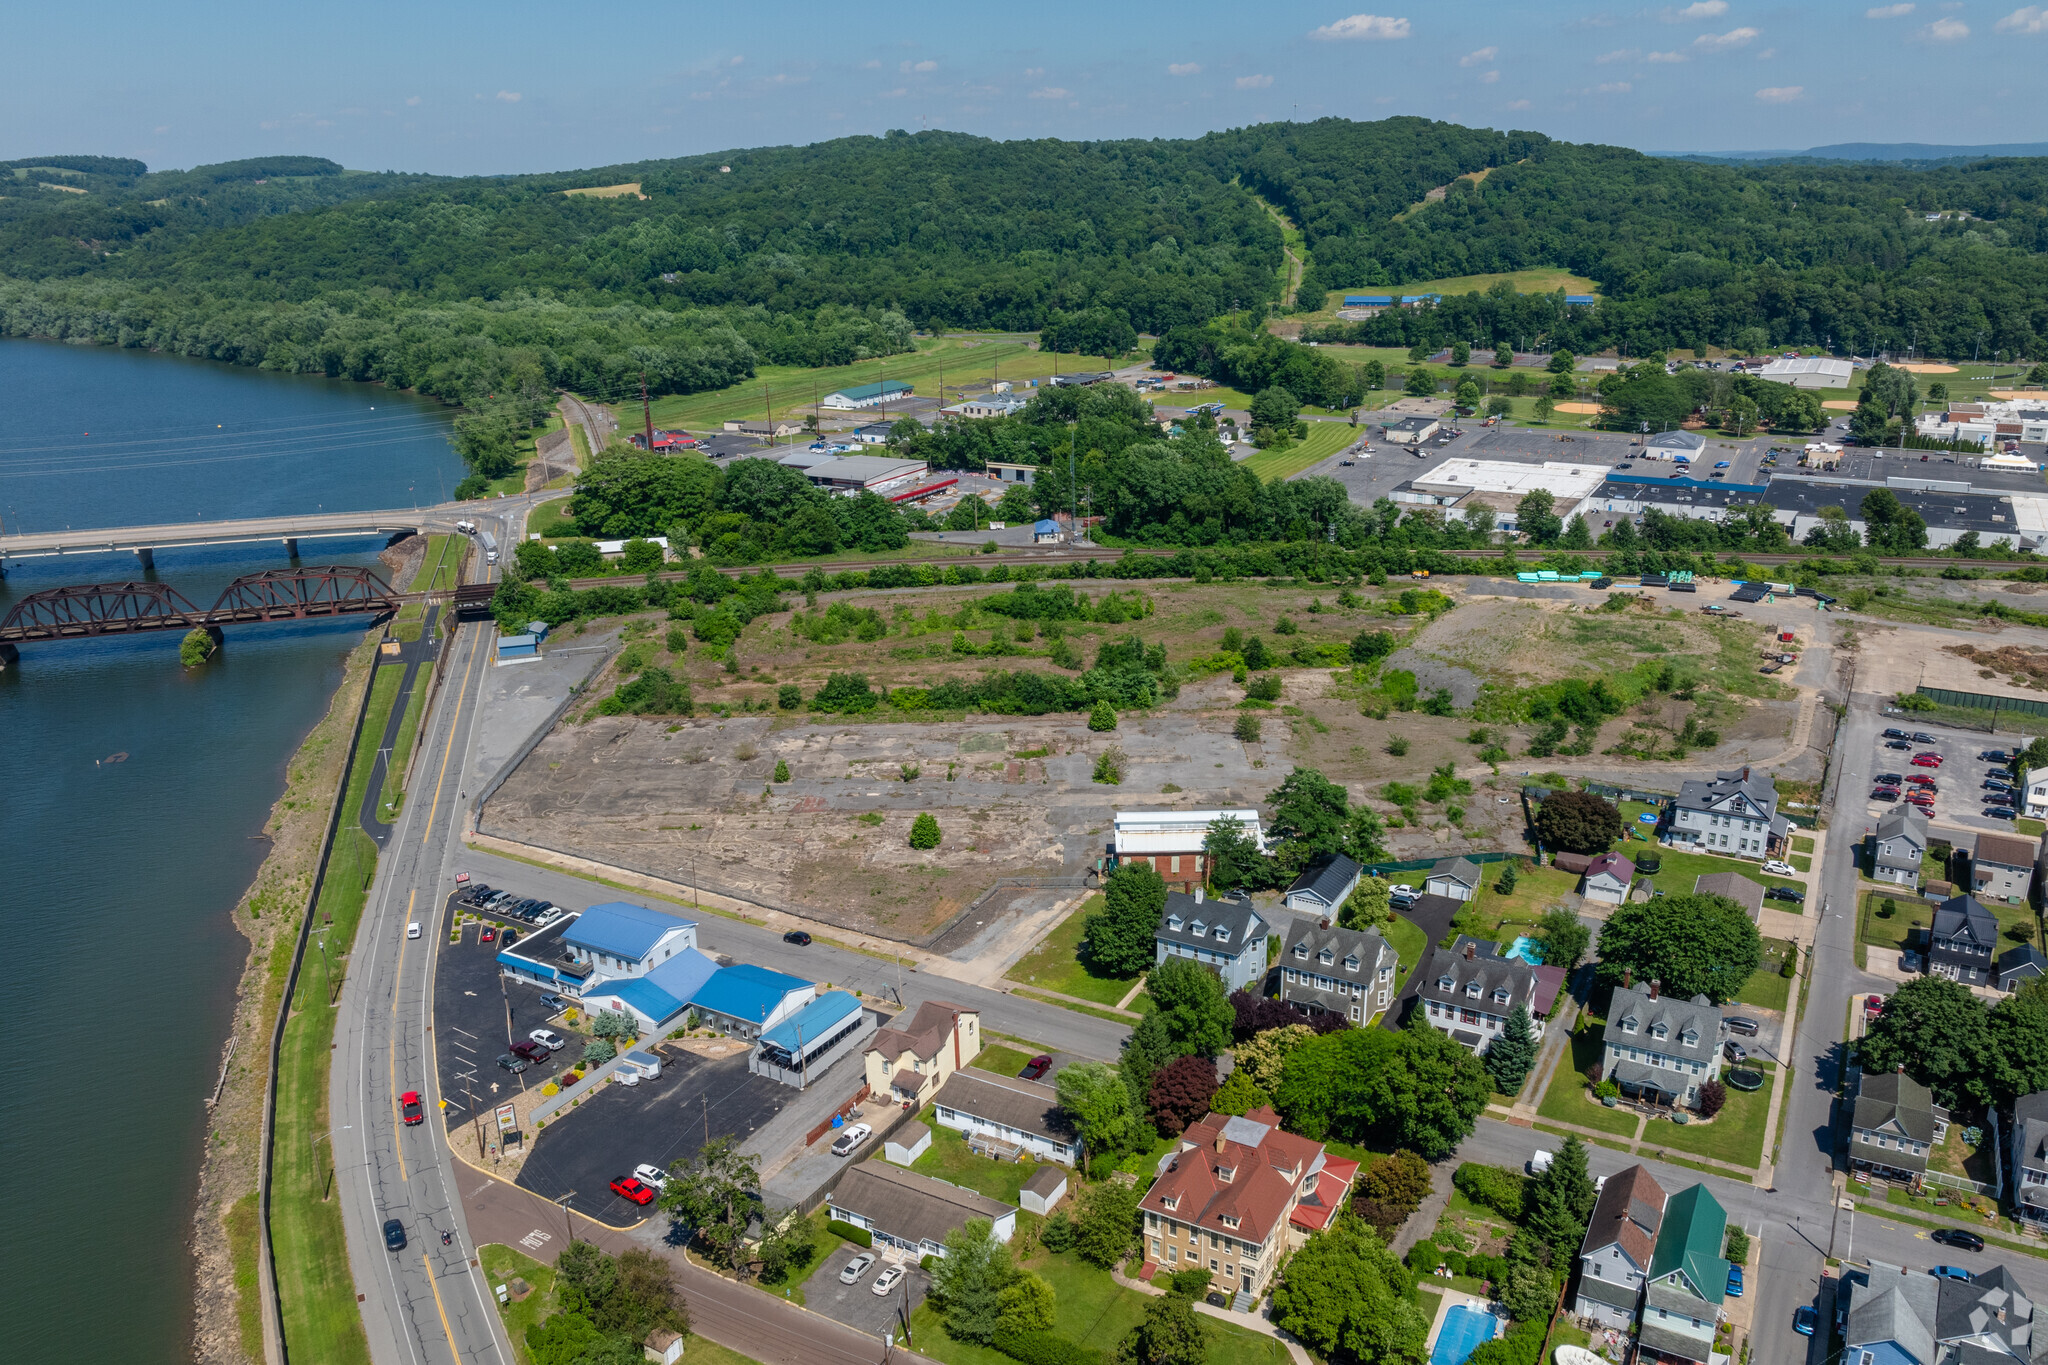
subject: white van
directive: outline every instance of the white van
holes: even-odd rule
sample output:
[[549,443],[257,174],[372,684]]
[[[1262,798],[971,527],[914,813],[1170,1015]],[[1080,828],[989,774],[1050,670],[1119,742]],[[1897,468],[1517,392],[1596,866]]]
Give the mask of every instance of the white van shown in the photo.
[[407,927],[406,936],[408,940],[415,940],[421,938],[421,926],[419,922],[410,922]]

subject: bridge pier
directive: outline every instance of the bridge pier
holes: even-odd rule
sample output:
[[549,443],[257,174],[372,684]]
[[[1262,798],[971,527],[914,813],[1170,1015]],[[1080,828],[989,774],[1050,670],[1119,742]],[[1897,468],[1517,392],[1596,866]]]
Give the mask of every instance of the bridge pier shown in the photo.
[[11,643],[0,643],[0,671],[18,665],[18,649]]
[[300,558],[298,537],[286,537],[282,542],[289,558],[295,561]]
[[153,547],[138,547],[134,552],[138,558],[141,569],[145,572],[153,572],[155,567],[154,562]]

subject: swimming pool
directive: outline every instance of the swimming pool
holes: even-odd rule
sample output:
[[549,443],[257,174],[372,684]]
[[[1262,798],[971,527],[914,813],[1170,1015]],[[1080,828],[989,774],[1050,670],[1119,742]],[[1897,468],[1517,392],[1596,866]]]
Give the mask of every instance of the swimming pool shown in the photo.
[[1516,937],[1506,956],[1510,958],[1518,958],[1533,966],[1543,964],[1543,943],[1527,936]]
[[1447,1311],[1430,1356],[1430,1365],[1462,1365],[1478,1346],[1495,1337],[1499,1321],[1491,1314],[1460,1303]]

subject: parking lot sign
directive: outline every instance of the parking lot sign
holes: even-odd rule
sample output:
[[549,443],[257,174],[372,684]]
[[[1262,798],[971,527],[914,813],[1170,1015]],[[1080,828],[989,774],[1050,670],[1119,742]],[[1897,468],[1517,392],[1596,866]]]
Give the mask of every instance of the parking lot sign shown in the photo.
[[511,1132],[516,1128],[516,1119],[514,1106],[508,1103],[497,1107],[495,1111],[496,1125],[500,1133]]

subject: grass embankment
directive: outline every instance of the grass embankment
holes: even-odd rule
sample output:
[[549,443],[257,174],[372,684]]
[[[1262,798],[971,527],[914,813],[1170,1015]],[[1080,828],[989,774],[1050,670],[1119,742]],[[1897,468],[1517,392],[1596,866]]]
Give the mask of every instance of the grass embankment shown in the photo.
[[481,497],[486,498],[517,495],[525,491],[527,466],[537,457],[537,443],[540,438],[561,429],[564,422],[558,410],[550,410],[542,424],[526,432],[516,443],[513,469],[503,477],[490,481]]
[[[408,589],[414,592],[453,588],[458,581],[460,568],[467,545],[467,537],[452,534],[429,536],[426,551]],[[408,642],[420,639],[425,612],[425,603],[410,602],[403,605],[392,623],[391,632],[394,639]]]
[[[394,738],[381,795],[383,819],[388,822],[395,819],[402,806],[405,777],[417,738],[420,719],[431,688],[431,666],[424,666],[417,672],[398,733]],[[403,670],[394,668],[391,672],[398,673]]]
[[[331,1049],[339,1011],[334,1006],[376,866],[377,848],[355,819],[397,694],[400,667],[385,667],[375,677],[314,922],[316,942],[309,944],[280,1055],[273,1153],[271,1225],[287,1345],[291,1355],[332,1365],[370,1361],[348,1262],[339,1201],[332,1196],[333,1156],[328,1101]],[[289,969],[291,939],[281,936],[272,969],[280,978]],[[410,748],[410,733],[400,733],[399,742]],[[417,724],[417,716],[409,709],[407,725]],[[422,676],[415,695],[427,690]]]

